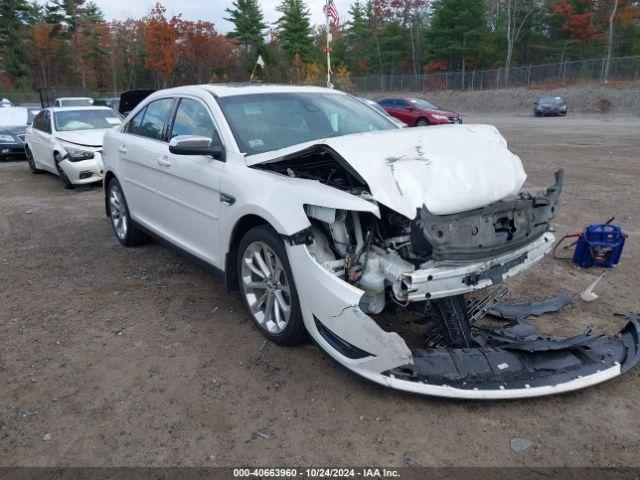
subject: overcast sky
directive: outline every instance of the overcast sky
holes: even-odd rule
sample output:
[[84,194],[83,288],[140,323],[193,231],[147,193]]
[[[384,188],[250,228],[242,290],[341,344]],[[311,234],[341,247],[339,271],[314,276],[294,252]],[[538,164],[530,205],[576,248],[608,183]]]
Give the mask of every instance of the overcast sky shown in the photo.
[[[213,22],[219,32],[226,33],[233,28],[232,24],[224,20],[226,8],[231,6],[233,0],[164,0],[160,2],[166,7],[168,18],[181,12],[186,20],[204,20]],[[104,13],[107,20],[131,17],[138,18],[143,16],[155,5],[155,0],[94,0]],[[281,0],[259,0],[266,22],[271,23],[277,20],[281,14],[274,10]],[[322,10],[325,0],[305,0],[311,14],[312,24],[320,24],[325,22]],[[345,21],[351,0],[334,0],[340,14],[341,22]]]

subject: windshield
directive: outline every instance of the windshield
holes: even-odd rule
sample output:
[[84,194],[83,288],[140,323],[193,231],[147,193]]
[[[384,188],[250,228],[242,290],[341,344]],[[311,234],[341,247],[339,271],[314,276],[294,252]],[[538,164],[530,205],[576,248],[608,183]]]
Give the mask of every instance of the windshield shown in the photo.
[[33,120],[34,114],[26,108],[22,107],[9,107],[0,109],[0,126],[20,126],[30,124]]
[[110,128],[122,124],[122,118],[117,112],[106,108],[97,110],[72,110],[55,112],[54,117],[55,127],[57,131],[67,131]]
[[541,97],[539,103],[546,104],[559,104],[563,103],[563,99],[560,97]]
[[439,109],[437,106],[426,100],[420,99],[411,99],[409,100],[416,108],[423,109],[433,110],[437,110]]
[[66,107],[81,106],[92,106],[93,102],[90,98],[75,98],[73,99],[60,99],[59,102],[60,106]]
[[358,100],[347,95],[327,93],[269,93],[220,97],[218,101],[239,145],[241,151],[250,155],[275,150],[318,139],[373,131],[395,129],[395,125],[385,117],[368,107]]

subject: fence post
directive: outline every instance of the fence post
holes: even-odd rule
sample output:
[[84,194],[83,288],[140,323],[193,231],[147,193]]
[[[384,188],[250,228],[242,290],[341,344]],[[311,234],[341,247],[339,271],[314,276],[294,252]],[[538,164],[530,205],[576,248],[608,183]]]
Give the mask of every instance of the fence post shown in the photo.
[[530,88],[531,82],[531,63],[528,68],[527,86],[528,90]]
[[497,71],[496,78],[496,89],[499,89],[499,83],[501,67],[499,67]]
[[365,76],[364,79],[364,92],[366,96],[367,93],[367,80],[368,76]]
[[448,72],[446,72],[445,75],[445,90],[448,90]]
[[472,91],[474,90],[475,74],[476,73],[475,68],[472,73],[471,92]]

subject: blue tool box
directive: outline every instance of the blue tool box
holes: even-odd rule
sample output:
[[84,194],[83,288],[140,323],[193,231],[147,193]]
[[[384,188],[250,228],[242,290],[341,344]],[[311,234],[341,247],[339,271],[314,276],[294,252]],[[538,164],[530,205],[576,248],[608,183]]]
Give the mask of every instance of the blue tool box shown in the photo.
[[573,262],[579,264],[582,268],[587,268],[594,265],[602,267],[610,268],[618,264],[621,256],[625,241],[626,235],[618,224],[601,223],[587,226],[578,240],[576,246],[573,256]]

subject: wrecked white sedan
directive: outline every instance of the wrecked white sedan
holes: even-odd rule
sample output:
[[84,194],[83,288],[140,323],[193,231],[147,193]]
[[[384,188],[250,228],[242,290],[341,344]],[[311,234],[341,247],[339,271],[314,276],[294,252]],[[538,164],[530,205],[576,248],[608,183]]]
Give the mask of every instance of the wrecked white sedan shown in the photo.
[[[638,362],[638,321],[633,317],[616,338],[588,333],[560,340],[540,335],[524,318],[547,305],[512,306],[510,319],[492,327],[477,322],[489,312],[509,317],[499,304],[507,289],[502,281],[535,265],[549,252],[555,239],[549,229],[562,189],[562,172],[556,172],[554,184],[541,194],[520,192],[526,177],[520,158],[509,151],[505,140],[494,127],[483,125],[449,125],[420,129],[401,129],[378,112],[346,93],[311,87],[204,85],[158,91],[145,99],[129,114],[122,128],[106,132],[104,142],[106,209],[119,242],[129,247],[142,242],[151,233],[224,272],[227,288],[240,290],[254,324],[271,342],[291,346],[309,334],[318,345],[347,369],[380,384],[406,391],[449,397],[488,399],[530,397],[574,390],[616,377]],[[417,320],[418,338],[394,328],[394,318],[411,313]],[[551,300],[549,310],[563,306]]]

